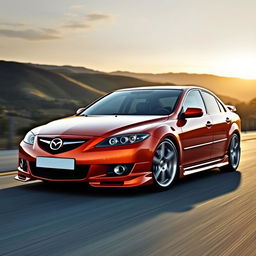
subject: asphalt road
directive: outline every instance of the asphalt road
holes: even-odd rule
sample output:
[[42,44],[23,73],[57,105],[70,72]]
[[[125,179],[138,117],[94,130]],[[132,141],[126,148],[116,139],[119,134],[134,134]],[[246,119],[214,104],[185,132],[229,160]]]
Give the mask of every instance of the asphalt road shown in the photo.
[[70,184],[54,186],[47,186],[40,182],[36,182],[23,184],[13,180],[13,176],[0,176],[0,255],[69,255],[169,255],[187,255],[191,256],[212,255],[256,255],[256,188],[255,184],[256,176],[256,140],[249,140],[242,143],[242,159],[239,171],[232,173],[221,173],[217,170],[210,171],[194,175],[180,181],[170,191],[154,193],[149,189],[145,188],[135,189],[90,189],[82,185],[76,185]]

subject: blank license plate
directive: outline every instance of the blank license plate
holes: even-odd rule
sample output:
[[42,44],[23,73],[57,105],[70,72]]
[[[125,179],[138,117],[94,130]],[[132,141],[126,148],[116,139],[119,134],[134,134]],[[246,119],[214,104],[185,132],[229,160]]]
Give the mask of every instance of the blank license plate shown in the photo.
[[37,157],[36,160],[36,167],[47,168],[59,169],[70,170],[74,170],[75,168],[75,159],[63,158],[45,157]]

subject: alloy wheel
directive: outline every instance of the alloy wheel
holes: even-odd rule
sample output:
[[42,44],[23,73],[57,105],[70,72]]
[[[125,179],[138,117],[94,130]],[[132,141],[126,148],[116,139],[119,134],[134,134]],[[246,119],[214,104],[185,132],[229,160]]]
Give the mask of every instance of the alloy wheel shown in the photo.
[[230,163],[235,170],[238,167],[240,159],[240,142],[238,137],[235,133],[235,135],[233,135],[230,143],[230,150],[229,155],[230,159]]
[[164,188],[170,186],[176,176],[178,159],[177,155],[177,151],[175,146],[170,140],[166,139],[160,143],[155,152],[155,154],[153,158],[153,174],[155,182],[157,185]]

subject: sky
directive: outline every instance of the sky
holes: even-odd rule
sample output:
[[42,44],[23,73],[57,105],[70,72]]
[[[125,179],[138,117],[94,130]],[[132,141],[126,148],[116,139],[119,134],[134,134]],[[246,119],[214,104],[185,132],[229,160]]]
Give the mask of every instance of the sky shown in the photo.
[[256,0],[127,0],[7,0],[0,0],[0,59],[45,64],[82,66],[103,71],[110,71],[121,70],[125,71],[158,73],[173,72],[206,73],[227,76],[256,79]]

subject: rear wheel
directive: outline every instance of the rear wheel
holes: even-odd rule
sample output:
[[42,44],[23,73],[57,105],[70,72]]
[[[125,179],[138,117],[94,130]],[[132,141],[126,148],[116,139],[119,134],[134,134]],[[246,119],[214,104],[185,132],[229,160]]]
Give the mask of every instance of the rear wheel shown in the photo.
[[155,187],[159,189],[166,189],[170,187],[173,183],[176,177],[178,165],[178,157],[177,150],[174,144],[171,140],[167,139],[164,139],[158,146],[155,152],[153,159],[153,164],[152,171],[154,183]]
[[238,167],[240,160],[241,151],[240,144],[240,139],[238,135],[237,134],[233,134],[231,138],[229,147],[228,152],[228,165],[224,166],[219,169],[222,171],[236,171],[236,170]]

